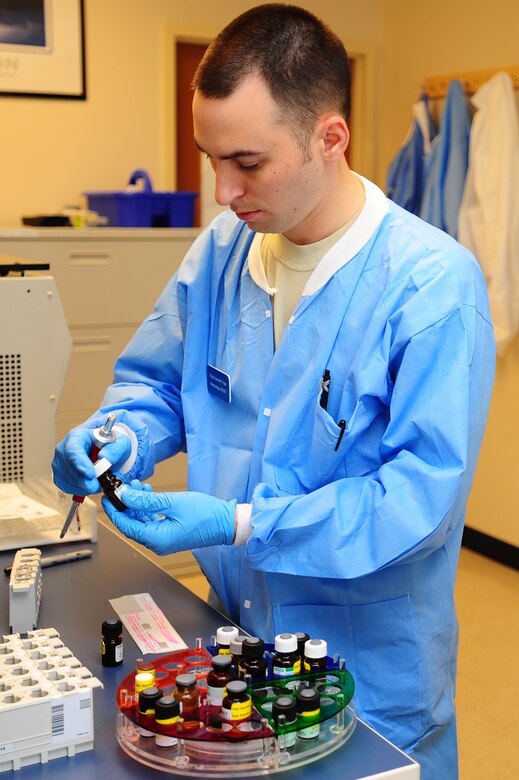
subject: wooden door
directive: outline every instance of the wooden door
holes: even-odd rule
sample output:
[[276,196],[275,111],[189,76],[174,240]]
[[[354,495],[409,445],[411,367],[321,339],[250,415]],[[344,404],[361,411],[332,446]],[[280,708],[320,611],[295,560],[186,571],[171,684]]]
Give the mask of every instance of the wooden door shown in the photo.
[[[177,128],[176,154],[177,166],[177,189],[201,193],[200,160],[200,154],[193,140],[192,103],[193,94],[191,88],[191,83],[198,65],[206,50],[207,45],[187,43],[176,41],[176,93],[177,97],[176,106]],[[194,225],[200,226],[200,199],[196,201]]]

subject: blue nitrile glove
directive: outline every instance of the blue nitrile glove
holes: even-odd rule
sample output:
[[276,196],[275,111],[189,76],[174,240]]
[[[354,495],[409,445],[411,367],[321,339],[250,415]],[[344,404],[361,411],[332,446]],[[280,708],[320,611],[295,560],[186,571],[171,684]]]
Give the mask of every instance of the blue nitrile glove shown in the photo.
[[145,546],[157,554],[162,555],[209,546],[233,543],[235,528],[235,511],[236,501],[225,501],[200,492],[149,492],[148,486],[142,486],[135,479],[130,485],[118,489],[117,493],[128,508],[125,512],[118,511],[106,498],[102,499],[103,508],[116,527],[127,537]]
[[[54,481],[58,488],[67,494],[84,496],[100,492],[100,486],[94,472],[94,466],[89,456],[90,451],[95,442],[92,428],[80,426],[71,430],[63,440],[57,445],[52,463]],[[114,471],[127,460],[131,451],[131,440],[126,436],[120,433],[115,441],[105,445],[100,451],[99,458],[103,457],[113,464]]]

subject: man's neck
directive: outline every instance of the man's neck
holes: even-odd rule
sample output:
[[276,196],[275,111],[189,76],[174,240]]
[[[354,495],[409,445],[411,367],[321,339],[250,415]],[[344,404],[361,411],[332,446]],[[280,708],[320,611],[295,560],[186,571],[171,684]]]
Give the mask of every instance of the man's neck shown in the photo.
[[364,188],[359,178],[352,173],[345,162],[335,169],[335,174],[328,183],[327,190],[329,194],[323,201],[319,209],[306,223],[284,233],[285,237],[295,244],[303,245],[317,242],[331,235],[338,230],[356,215],[363,207],[365,200]]

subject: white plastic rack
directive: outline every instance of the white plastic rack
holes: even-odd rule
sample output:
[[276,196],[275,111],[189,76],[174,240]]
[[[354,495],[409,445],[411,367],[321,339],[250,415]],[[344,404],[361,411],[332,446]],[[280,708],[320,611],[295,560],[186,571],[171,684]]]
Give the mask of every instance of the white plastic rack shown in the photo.
[[30,764],[41,763],[64,756],[71,756],[93,748],[93,689],[102,685],[63,643],[56,629],[49,628],[3,636],[0,645],[0,772],[15,770]]
[[14,558],[9,583],[9,625],[12,633],[23,632],[36,628],[41,600],[42,582],[41,559],[41,551],[37,548],[25,548],[17,551]]

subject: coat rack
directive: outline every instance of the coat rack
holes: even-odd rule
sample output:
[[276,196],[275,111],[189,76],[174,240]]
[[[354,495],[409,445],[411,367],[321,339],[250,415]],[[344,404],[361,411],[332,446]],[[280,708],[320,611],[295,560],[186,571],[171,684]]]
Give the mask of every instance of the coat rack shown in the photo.
[[450,82],[455,79],[459,80],[463,87],[465,94],[470,95],[474,94],[482,85],[497,73],[503,71],[511,74],[514,89],[519,89],[519,65],[514,66],[508,66],[486,70],[468,72],[459,74],[453,74],[426,78],[423,87],[423,91],[430,99],[437,99],[446,97]]

